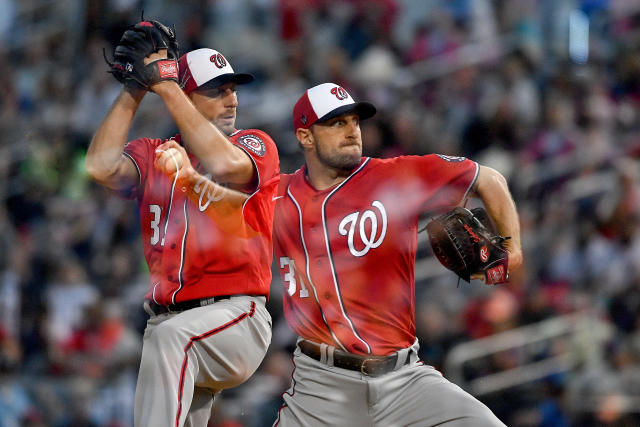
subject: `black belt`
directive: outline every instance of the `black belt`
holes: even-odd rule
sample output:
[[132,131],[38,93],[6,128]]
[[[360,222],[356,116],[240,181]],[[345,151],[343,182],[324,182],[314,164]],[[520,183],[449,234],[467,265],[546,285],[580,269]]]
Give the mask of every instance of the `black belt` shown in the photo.
[[209,305],[221,300],[229,299],[232,295],[225,295],[221,296],[218,296],[206,298],[190,300],[167,305],[158,304],[152,300],[147,300],[145,305],[156,315],[167,313],[171,313],[180,312],[194,308]]
[[[333,353],[333,366],[341,368],[360,372],[362,374],[375,377],[385,374],[394,370],[397,362],[398,357],[398,353],[388,356],[363,356],[350,353],[335,349]],[[321,345],[305,340],[301,340],[297,344],[302,353],[318,361],[321,361]],[[403,365],[410,364],[410,354],[407,354]]]

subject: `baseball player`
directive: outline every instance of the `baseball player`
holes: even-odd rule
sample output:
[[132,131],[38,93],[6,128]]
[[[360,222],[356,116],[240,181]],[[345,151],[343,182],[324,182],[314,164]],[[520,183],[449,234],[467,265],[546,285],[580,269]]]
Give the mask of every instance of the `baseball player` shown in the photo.
[[288,324],[299,336],[293,360],[294,364],[291,387],[283,396],[284,401],[274,426],[428,426],[441,425],[464,426],[493,426],[504,425],[485,405],[443,377],[441,373],[419,360],[414,317],[414,266],[416,253],[418,220],[421,213],[445,209],[462,204],[469,195],[480,197],[502,234],[511,236],[508,248],[510,269],[518,268],[522,262],[518,216],[504,178],[497,172],[465,158],[438,155],[410,156],[382,159],[361,157],[362,143],[359,121],[375,115],[373,104],[354,101],[344,88],[332,83],[324,83],[307,90],[293,108],[294,129],[305,156],[305,164],[293,174],[281,176],[274,222],[274,247],[284,286],[284,310]]
[[[151,38],[152,53],[159,46],[171,48],[171,39],[166,43],[167,33],[157,34],[159,23],[144,21],[126,33],[116,51],[112,71],[125,86],[92,139],[86,159],[86,169],[97,182],[137,200],[145,257],[149,267],[151,283],[143,306],[150,316],[145,332],[135,399],[134,426],[207,426],[214,397],[218,391],[238,385],[250,377],[262,361],[271,339],[271,317],[265,308],[271,277],[273,200],[279,180],[279,162],[275,144],[265,132],[255,129],[235,130],[237,101],[236,86],[253,81],[251,74],[236,73],[221,53],[211,49],[194,50],[180,57],[178,76],[175,59],[162,49],[144,57],[144,63],[123,55],[133,55]],[[159,93],[182,133],[170,139],[140,138],[125,144],[127,133],[146,89]],[[156,77],[146,81],[146,74]]]

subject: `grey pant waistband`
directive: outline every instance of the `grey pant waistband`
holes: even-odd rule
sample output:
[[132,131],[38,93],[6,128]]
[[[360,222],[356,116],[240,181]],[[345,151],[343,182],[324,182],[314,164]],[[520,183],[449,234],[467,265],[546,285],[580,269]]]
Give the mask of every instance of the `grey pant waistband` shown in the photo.
[[144,311],[151,316],[167,313],[177,313],[194,308],[206,306],[225,300],[244,298],[249,298],[261,304],[266,304],[266,296],[250,295],[223,295],[221,296],[217,296],[190,300],[168,305],[161,305],[152,300],[145,300],[143,304]]
[[303,354],[327,365],[356,371],[369,376],[378,376],[398,369],[403,366],[414,362],[418,360],[417,352],[419,347],[417,339],[412,346],[401,349],[395,353],[387,356],[361,355],[346,352],[324,343],[316,343],[305,339],[299,338],[297,344]]

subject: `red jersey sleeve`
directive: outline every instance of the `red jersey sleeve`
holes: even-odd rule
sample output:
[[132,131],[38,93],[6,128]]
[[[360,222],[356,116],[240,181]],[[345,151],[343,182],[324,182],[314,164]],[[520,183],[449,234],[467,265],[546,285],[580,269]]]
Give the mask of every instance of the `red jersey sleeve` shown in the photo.
[[405,193],[421,211],[439,211],[460,204],[467,196],[478,176],[479,166],[476,162],[463,157],[455,157],[436,154],[421,156],[403,156],[395,158],[389,160],[394,171],[395,180],[401,180],[404,188],[412,190]]
[[266,235],[271,235],[273,215],[273,207],[280,178],[279,158],[276,145],[269,135],[258,129],[240,130],[231,136],[230,140],[249,155],[254,165],[256,172],[255,180],[244,190],[251,193],[243,208],[243,214],[248,224],[255,230]]
[[429,209],[447,209],[452,206],[460,204],[468,195],[477,178],[479,170],[479,165],[475,162],[463,157],[456,157],[437,154],[431,154],[421,158],[422,161],[418,167],[422,174],[423,179],[431,181],[433,187],[430,196],[423,202],[428,204]]
[[144,138],[140,138],[127,143],[124,148],[123,155],[131,160],[138,171],[139,181],[137,186],[127,189],[123,189],[120,193],[123,197],[132,199],[140,196],[140,191],[143,188],[149,173],[149,169],[154,158],[153,153],[155,149],[162,141],[158,139]]
[[246,191],[252,193],[268,184],[270,180],[279,175],[279,160],[276,145],[269,135],[262,131],[257,129],[248,129],[239,131],[230,137],[230,141],[247,153],[253,162],[256,173],[255,181],[248,186]]

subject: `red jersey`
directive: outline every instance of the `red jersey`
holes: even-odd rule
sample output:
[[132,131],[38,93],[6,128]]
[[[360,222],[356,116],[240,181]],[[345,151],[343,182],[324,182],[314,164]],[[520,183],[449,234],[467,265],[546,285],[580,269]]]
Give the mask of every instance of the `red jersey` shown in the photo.
[[[150,270],[151,287],[145,297],[164,305],[195,299],[234,294],[268,295],[271,278],[272,245],[271,234],[276,192],[279,180],[279,161],[276,146],[270,137],[259,129],[235,131],[228,139],[249,154],[256,171],[256,180],[247,191],[252,193],[242,207],[221,215],[215,208],[220,203],[212,186],[203,180],[187,188],[154,167],[155,149],[165,141],[158,139],[141,138],[126,144],[124,154],[132,159],[139,172],[140,182],[130,196],[137,198],[145,258]],[[195,169],[210,179],[211,175],[205,175],[196,158],[188,154]],[[173,138],[181,145],[180,134]]]
[[307,181],[305,167],[290,175],[283,175],[279,186],[274,225],[274,246],[284,286],[284,312],[290,326],[299,336],[312,341],[329,344],[353,353],[387,355],[413,344],[415,340],[415,290],[414,275],[418,222],[421,214],[458,205],[466,196],[478,176],[479,166],[466,158],[433,155],[421,156],[405,156],[388,159],[363,158],[359,167],[343,182],[326,190],[318,191]]

